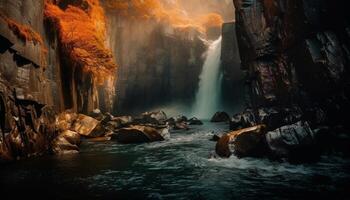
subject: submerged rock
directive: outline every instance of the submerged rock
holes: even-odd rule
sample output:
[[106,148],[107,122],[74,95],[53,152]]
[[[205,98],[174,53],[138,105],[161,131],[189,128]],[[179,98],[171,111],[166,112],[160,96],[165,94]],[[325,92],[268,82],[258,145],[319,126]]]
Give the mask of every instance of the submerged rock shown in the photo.
[[253,157],[260,156],[264,153],[266,148],[265,141],[265,125],[259,125],[251,127],[232,132],[224,135],[219,139],[216,145],[216,153],[221,157],[230,157],[233,153],[240,157],[253,156]]
[[161,141],[165,139],[169,133],[167,128],[158,129],[153,127],[147,126],[135,125],[130,127],[126,128],[119,129],[116,133],[112,135],[112,140],[115,140],[121,143],[127,144],[134,143],[141,143],[148,142]]
[[190,119],[189,118],[188,123],[190,125],[203,125],[203,122],[197,118],[195,117],[194,117]]
[[230,116],[225,112],[216,112],[212,118],[211,117],[211,122],[226,122],[230,121]]

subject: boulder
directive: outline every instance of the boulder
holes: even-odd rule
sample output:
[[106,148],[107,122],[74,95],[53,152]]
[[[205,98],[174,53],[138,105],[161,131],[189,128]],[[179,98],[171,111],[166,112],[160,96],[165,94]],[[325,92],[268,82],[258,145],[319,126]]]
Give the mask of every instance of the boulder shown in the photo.
[[251,109],[247,109],[243,112],[235,115],[230,119],[230,130],[238,130],[250,127],[257,125],[257,121],[255,116],[252,110]]
[[141,117],[135,119],[135,122],[138,124],[165,124],[166,120],[167,120],[167,116],[166,116],[165,112],[161,111],[158,111],[154,112],[146,112],[141,114]]
[[64,137],[69,143],[77,145],[80,145],[81,141],[81,136],[77,133],[73,131],[67,130],[63,132],[58,136],[60,137]]
[[59,114],[58,115],[56,121],[56,126],[58,130],[58,131],[62,131],[69,130],[72,126],[75,121],[78,117],[78,115],[72,111],[71,110],[67,110]]
[[108,115],[104,115],[101,111],[100,109],[94,109],[89,115],[89,116],[94,118],[100,121],[104,120],[107,116]]
[[117,116],[119,117],[114,117],[110,120],[112,121],[120,123],[120,125],[126,126],[126,125],[130,124],[134,121],[133,117],[129,116]]
[[78,153],[79,151],[79,147],[81,140],[80,141],[80,136],[78,133],[71,131],[67,130],[63,132],[57,137],[57,138],[53,140],[52,145],[52,151],[56,154],[65,154]]
[[301,120],[303,114],[300,108],[298,107],[290,107],[292,108],[284,107],[264,107],[266,108],[262,108],[258,109],[258,119],[261,123],[266,125],[267,131],[275,130],[276,129],[282,126],[295,123]]
[[176,130],[189,130],[189,127],[187,123],[185,122],[177,122],[175,123],[173,128]]
[[188,120],[189,119],[185,116],[181,115],[177,116],[174,118],[174,119],[176,123],[178,123],[187,122]]
[[89,141],[92,142],[103,142],[110,141],[112,137],[110,136],[101,136],[103,137],[90,138],[86,139]]
[[158,129],[148,126],[135,125],[130,127],[120,129],[111,136],[111,140],[115,140],[121,143],[127,144],[134,143],[140,143],[149,142],[160,141],[164,140],[167,136],[168,132],[169,133],[167,128],[162,129]]
[[217,142],[218,141],[220,140],[220,136],[219,136],[215,134],[214,134],[210,140],[213,141]]
[[194,117],[190,119],[189,118],[188,123],[190,125],[203,125],[203,122],[197,118],[195,117]]
[[106,131],[104,127],[101,125],[100,121],[97,120],[91,117],[81,114],[79,114],[76,120],[73,125],[72,124],[71,130],[76,132],[83,136],[88,137],[100,137],[104,135]]
[[222,136],[218,141],[216,145],[216,153],[221,157],[230,157],[233,153],[240,157],[252,156],[254,157],[261,156],[265,151],[266,147],[265,142],[265,127],[266,126],[262,125],[255,126],[231,132]]
[[14,160],[13,156],[10,149],[6,143],[0,139],[0,164],[2,163],[6,163],[10,161]]
[[175,126],[175,118],[172,117],[166,120],[166,125],[171,126],[173,126],[171,127]]
[[277,159],[281,158],[285,158],[292,162],[299,162],[312,161],[318,158],[319,154],[315,138],[314,133],[311,129],[308,123],[300,121],[294,124],[284,126],[273,131],[268,132],[266,135],[266,141],[272,156]]
[[230,121],[230,116],[225,112],[216,112],[212,118],[211,117],[211,122],[226,122]]
[[271,131],[276,129],[282,126],[295,123],[301,120],[303,113],[299,107],[295,106],[296,107],[260,107],[255,114],[251,109],[247,109],[243,112],[235,115],[231,118],[230,123],[230,130],[237,130],[253,126],[257,124],[265,124],[267,131]]

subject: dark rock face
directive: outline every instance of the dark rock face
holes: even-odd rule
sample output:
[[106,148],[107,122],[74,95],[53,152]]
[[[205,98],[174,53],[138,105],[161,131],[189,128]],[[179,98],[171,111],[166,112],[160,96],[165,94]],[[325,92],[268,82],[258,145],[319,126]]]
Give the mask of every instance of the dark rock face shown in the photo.
[[107,13],[109,20],[109,26],[112,46],[118,62],[117,81],[117,94],[116,108],[118,113],[123,114],[135,113],[141,110],[147,110],[156,105],[169,102],[173,100],[181,100],[185,102],[191,102],[198,87],[199,75],[201,71],[203,62],[202,55],[206,49],[206,43],[199,38],[200,34],[195,31],[183,32],[179,31],[168,25],[153,21],[148,21],[131,19],[118,16],[111,9]]
[[236,25],[233,21],[228,23],[224,23],[222,27],[222,43],[221,56],[220,61],[221,59],[221,65],[223,72],[223,84],[222,82],[223,98],[222,96],[224,106],[232,107],[233,104],[236,110],[243,110],[245,103],[245,95],[241,95],[246,93],[245,90],[246,90],[244,78],[245,76],[244,72],[241,69],[241,64],[238,44],[237,39],[236,29]]
[[[319,107],[325,110],[326,115],[338,118],[342,115],[333,116],[332,112],[339,107],[346,108],[338,111],[345,114],[348,110],[347,87],[349,80],[346,78],[348,74],[349,58],[348,52],[349,40],[348,28],[345,23],[350,18],[344,8],[345,0],[335,4],[328,0],[314,1],[299,0],[295,1],[289,0],[285,1],[275,0],[271,1],[257,0],[235,0],[237,22],[236,23],[238,40],[243,68],[248,72],[247,81],[249,85],[250,105],[255,108],[261,107],[298,105],[304,113],[308,107]],[[339,106],[325,106],[331,102]],[[329,23],[332,17],[334,23]]]
[[[298,154],[302,156],[307,151],[313,151],[312,146],[318,145],[311,130],[326,126],[332,129],[340,126],[349,131],[349,120],[347,116],[350,110],[349,75],[350,57],[349,51],[350,43],[349,24],[350,16],[346,8],[346,1],[335,2],[328,0],[311,1],[301,0],[234,0],[236,11],[236,32],[242,65],[242,69],[246,72],[246,81],[248,90],[247,109],[243,112],[235,115],[231,118],[230,129],[237,130],[253,126],[257,124],[265,124],[270,137],[272,133],[283,144],[283,138],[296,145],[292,148],[294,153],[287,152],[283,156],[291,158]],[[331,130],[321,136],[333,140]],[[307,150],[303,149],[307,137]],[[309,122],[301,123],[300,120]],[[272,142],[271,137],[268,142]]]

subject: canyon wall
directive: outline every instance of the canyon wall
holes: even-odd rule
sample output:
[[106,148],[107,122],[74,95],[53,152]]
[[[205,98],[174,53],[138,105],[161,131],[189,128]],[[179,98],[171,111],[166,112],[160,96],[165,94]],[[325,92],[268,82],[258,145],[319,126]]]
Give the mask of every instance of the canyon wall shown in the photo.
[[[102,108],[106,111],[112,110],[110,97],[114,95],[114,83],[107,78],[102,83],[98,83],[97,75],[92,72],[95,66],[101,72],[104,63],[85,62],[89,59],[110,62],[114,68],[114,62],[103,46],[104,41],[99,42],[99,46],[88,46],[97,54],[92,54],[88,50],[84,51],[84,44],[79,43],[80,50],[72,43],[64,43],[63,38],[65,33],[57,26],[61,19],[52,19],[53,15],[47,14],[62,14],[64,7],[69,5],[64,2],[39,0],[35,1],[5,0],[0,2],[0,126],[1,130],[0,143],[0,161],[32,156],[47,152],[50,148],[51,141],[56,136],[55,121],[56,113],[68,109],[78,112],[88,113],[97,108]],[[82,6],[91,10],[92,6],[99,6],[92,0],[74,1],[75,5],[70,6]],[[86,16],[90,11],[83,10],[78,7],[70,7],[79,13],[87,19],[93,19]],[[48,4],[54,8],[59,13],[48,13]],[[86,70],[84,64],[92,64],[91,70]],[[72,54],[76,62],[72,62]],[[104,98],[99,102],[99,96]],[[79,54],[75,52],[82,52],[85,54]],[[90,34],[85,29],[85,33]]]
[[43,10],[44,10],[44,1],[0,1],[0,63],[0,116],[1,134],[0,145],[0,161],[9,160],[24,157],[36,155],[46,152],[49,148],[50,142],[55,135],[54,120],[55,122],[55,112],[53,106],[59,110],[63,109],[60,75],[60,62],[58,56],[57,43],[54,39],[50,44],[45,33]]
[[243,111],[245,105],[246,95],[244,95],[246,92],[245,80],[244,79],[245,75],[242,70],[238,45],[236,31],[236,26],[235,22],[229,22],[223,24],[222,31],[222,42],[221,65],[223,73],[223,80],[222,87],[224,108],[229,108],[235,112]]
[[249,104],[256,116],[261,114],[262,109],[266,110],[271,109],[296,107],[300,109],[303,120],[308,120],[313,128],[320,124],[341,127],[348,126],[349,122],[348,114],[350,110],[349,95],[350,38],[349,16],[346,1],[312,0],[234,0],[236,11],[236,30],[242,63],[242,67],[247,73],[246,81],[249,89]]
[[202,55],[205,51],[207,47],[203,35],[194,29],[186,30],[179,30],[166,23],[160,21],[136,19],[120,16],[113,9],[107,12],[110,30],[109,33],[113,51],[118,61],[117,80],[116,87],[117,98],[115,103],[116,113],[128,113],[145,111],[155,106],[171,102],[180,102],[191,103],[198,87],[199,77],[202,68],[203,60]]

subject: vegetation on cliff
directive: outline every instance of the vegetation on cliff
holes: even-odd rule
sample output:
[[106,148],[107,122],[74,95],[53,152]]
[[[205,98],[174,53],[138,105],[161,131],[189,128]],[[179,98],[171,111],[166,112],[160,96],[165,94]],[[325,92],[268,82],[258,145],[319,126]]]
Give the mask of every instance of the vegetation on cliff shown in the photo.
[[101,83],[115,71],[116,65],[113,59],[111,51],[105,45],[106,37],[105,18],[103,9],[99,4],[99,0],[85,0],[81,7],[70,5],[64,10],[57,6],[56,4],[46,1],[44,14],[46,19],[50,22],[58,32],[59,41],[61,44],[61,51],[67,56],[70,63],[77,67],[82,67],[84,72],[91,72],[99,83]]

